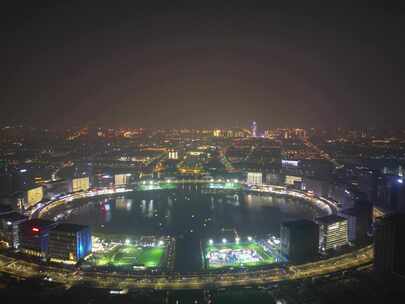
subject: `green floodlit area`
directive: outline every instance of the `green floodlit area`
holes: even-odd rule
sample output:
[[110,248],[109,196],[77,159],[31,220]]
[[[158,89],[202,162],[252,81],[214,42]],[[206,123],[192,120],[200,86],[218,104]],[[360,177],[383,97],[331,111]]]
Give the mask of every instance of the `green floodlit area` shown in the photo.
[[240,190],[241,188],[241,184],[239,183],[228,182],[226,183],[210,183],[208,184],[208,188],[212,189],[216,189],[233,190]]
[[135,267],[154,268],[162,266],[164,255],[165,257],[166,246],[144,247],[137,245],[126,244],[116,246],[110,250],[109,250],[104,253],[99,253],[95,255],[92,262],[95,266],[102,267],[110,266],[115,267]]
[[250,267],[268,265],[277,262],[276,257],[267,250],[260,244],[254,241],[249,242],[231,243],[211,243],[206,245],[205,250],[205,261],[207,269],[214,269],[236,267]]
[[144,184],[140,184],[138,190],[139,191],[145,191],[162,190],[167,190],[176,189],[177,187],[178,186],[174,183],[153,183],[145,182]]

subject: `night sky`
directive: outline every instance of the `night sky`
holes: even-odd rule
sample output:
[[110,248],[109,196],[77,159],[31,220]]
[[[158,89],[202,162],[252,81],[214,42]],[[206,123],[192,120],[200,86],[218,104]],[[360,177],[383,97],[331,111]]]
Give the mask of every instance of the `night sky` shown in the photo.
[[115,0],[109,2],[113,7],[102,6],[101,2],[81,1],[98,3],[98,7],[87,4],[76,6],[71,4],[36,7],[5,7],[1,8],[0,95],[1,106],[0,117],[1,125],[19,123],[50,127],[66,127],[85,124],[118,127],[227,127],[247,126],[251,120],[256,120],[260,127],[405,127],[405,31],[404,12],[395,8],[293,8],[245,7],[231,4],[215,7],[166,6],[146,7],[118,7]]

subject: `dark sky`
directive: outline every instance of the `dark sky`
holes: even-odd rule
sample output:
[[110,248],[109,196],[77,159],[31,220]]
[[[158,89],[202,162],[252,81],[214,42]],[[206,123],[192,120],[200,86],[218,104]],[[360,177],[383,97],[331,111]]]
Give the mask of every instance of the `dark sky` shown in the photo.
[[41,6],[1,8],[2,21],[0,60],[0,78],[1,124],[20,123],[52,127],[91,124],[120,127],[222,127],[245,126],[252,120],[256,120],[260,127],[375,127],[405,127],[405,39],[404,12],[395,8],[286,8],[246,7],[231,4],[215,7],[168,6],[164,7],[118,6],[116,1],[110,1],[110,7],[103,6],[102,2],[82,1],[94,4]]

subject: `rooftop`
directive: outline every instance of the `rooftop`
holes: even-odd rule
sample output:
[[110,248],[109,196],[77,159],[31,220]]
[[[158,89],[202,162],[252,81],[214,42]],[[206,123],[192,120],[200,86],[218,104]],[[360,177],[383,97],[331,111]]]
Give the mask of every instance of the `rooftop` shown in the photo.
[[283,226],[291,228],[298,228],[302,227],[318,225],[313,221],[305,219],[297,219],[299,220],[294,220],[283,222],[282,225]]
[[27,221],[24,223],[22,224],[26,227],[36,227],[40,229],[44,229],[54,225],[57,223],[55,222],[50,220],[40,219],[35,218]]
[[3,214],[9,213],[13,212],[12,208],[10,207],[12,206],[4,205],[0,205],[0,215]]
[[88,226],[76,224],[66,223],[62,223],[58,225],[52,230],[56,231],[71,232],[77,232],[82,230],[85,229],[89,228]]
[[392,223],[396,223],[401,224],[405,223],[405,214],[403,213],[393,213],[395,214],[390,214],[382,217],[378,219],[378,224]]
[[330,214],[332,215],[329,215],[317,218],[316,221],[319,224],[332,224],[338,222],[346,221],[347,220],[343,217],[334,214]]
[[21,214],[17,212],[12,212],[10,213],[9,213],[1,215],[0,216],[1,219],[4,219],[8,221],[15,222],[13,221],[18,221],[26,219],[28,219],[28,217]]

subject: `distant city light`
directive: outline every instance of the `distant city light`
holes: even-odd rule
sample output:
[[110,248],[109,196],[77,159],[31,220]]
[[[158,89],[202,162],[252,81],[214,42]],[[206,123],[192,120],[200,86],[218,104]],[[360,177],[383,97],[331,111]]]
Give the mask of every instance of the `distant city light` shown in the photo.
[[164,243],[161,239],[158,243],[159,246],[163,246],[164,244]]
[[398,183],[403,184],[403,179],[398,179]]
[[297,167],[299,163],[299,161],[289,160],[282,160],[281,163],[282,161],[282,165],[286,166],[290,166]]
[[226,238],[223,238],[222,241],[223,244],[226,244],[227,242]]
[[210,246],[211,245],[213,244],[213,240],[211,238],[209,241]]
[[239,243],[240,242],[240,238],[238,237],[235,238],[236,243]]
[[23,173],[27,172],[27,169],[19,169],[21,170],[18,172]]
[[247,241],[252,241],[252,237],[250,236],[249,235],[247,239],[249,240]]
[[125,242],[126,245],[129,245],[131,241],[129,240],[131,239],[126,239]]
[[32,230],[34,232],[39,232],[39,228],[35,227],[33,227]]

